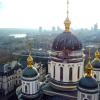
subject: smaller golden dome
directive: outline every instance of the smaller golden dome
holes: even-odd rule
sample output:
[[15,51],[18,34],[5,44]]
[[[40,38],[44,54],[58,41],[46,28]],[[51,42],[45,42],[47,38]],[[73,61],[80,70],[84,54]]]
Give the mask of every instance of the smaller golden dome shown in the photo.
[[95,52],[95,59],[94,60],[98,61],[99,60],[100,54],[98,50],[98,47]]
[[70,22],[69,17],[67,17],[64,23],[65,25],[65,32],[69,32],[70,31],[70,27],[71,21]]
[[93,68],[91,64],[90,59],[91,58],[90,55],[90,47],[89,49],[89,53],[87,66],[86,64],[85,69],[85,76],[89,77],[93,77]]
[[31,68],[32,68],[33,64],[33,59],[30,53],[27,59],[27,66]]
[[87,65],[85,67],[85,75],[88,77],[92,77],[93,75],[93,68],[90,62],[90,60]]

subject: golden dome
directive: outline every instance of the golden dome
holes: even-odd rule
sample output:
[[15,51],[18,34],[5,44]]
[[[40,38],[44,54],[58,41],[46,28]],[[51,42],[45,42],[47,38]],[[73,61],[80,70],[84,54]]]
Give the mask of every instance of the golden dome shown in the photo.
[[98,61],[99,60],[100,54],[98,50],[98,47],[95,52],[95,59],[94,60]]
[[32,68],[33,64],[33,59],[30,53],[27,59],[27,66],[31,68]]
[[69,32],[70,31],[70,27],[71,21],[70,22],[69,17],[67,17],[64,23],[65,25],[65,32]]
[[85,67],[85,76],[89,77],[93,77],[93,68],[91,64],[90,59],[91,58],[90,55],[90,48],[89,51],[88,62],[86,66]]
[[93,68],[90,62],[90,60],[87,65],[85,67],[85,75],[88,77],[92,77],[93,75]]

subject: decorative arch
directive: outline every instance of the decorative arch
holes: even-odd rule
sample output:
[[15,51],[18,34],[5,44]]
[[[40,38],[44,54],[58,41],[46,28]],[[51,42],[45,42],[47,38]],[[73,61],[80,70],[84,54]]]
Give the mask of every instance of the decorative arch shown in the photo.
[[80,76],[80,66],[78,66],[78,72],[77,77],[79,80]]
[[54,64],[53,76],[54,79],[55,77],[55,66]]
[[95,80],[97,77],[95,73],[94,76]]
[[72,67],[70,67],[69,70],[69,81],[72,81]]
[[39,89],[38,82],[37,84],[37,91]]
[[26,94],[28,90],[27,89],[27,85],[25,85],[25,92]]
[[63,67],[60,67],[60,81],[63,81]]

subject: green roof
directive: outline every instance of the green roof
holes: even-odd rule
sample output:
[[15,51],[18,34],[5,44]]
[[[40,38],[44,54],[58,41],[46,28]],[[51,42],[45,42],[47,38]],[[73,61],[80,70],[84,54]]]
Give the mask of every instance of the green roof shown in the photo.
[[29,78],[36,77],[38,74],[37,70],[34,68],[32,68],[26,67],[23,72],[23,77],[25,77]]

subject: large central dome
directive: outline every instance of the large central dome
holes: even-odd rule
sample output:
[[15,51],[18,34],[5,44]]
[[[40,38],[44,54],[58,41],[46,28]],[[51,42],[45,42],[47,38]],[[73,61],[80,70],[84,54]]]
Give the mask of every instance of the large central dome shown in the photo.
[[73,51],[76,50],[81,50],[82,48],[82,44],[77,38],[77,37],[70,32],[63,32],[63,33],[57,36],[54,41],[52,47],[53,50],[57,51],[61,51],[65,49]]

